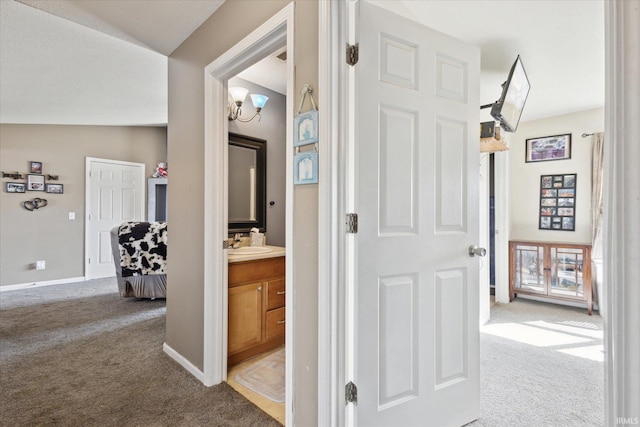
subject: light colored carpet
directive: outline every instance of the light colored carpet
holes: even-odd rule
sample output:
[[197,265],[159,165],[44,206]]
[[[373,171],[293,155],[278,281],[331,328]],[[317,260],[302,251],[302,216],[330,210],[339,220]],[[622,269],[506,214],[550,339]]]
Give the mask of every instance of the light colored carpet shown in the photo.
[[481,418],[468,426],[507,427],[547,427],[604,426],[604,364],[602,319],[596,312],[589,317],[583,309],[531,301],[518,298],[509,304],[496,304],[491,308],[491,322],[481,328]]
[[235,375],[234,379],[238,382],[251,390],[276,402],[285,402],[285,351],[284,347],[248,366]]

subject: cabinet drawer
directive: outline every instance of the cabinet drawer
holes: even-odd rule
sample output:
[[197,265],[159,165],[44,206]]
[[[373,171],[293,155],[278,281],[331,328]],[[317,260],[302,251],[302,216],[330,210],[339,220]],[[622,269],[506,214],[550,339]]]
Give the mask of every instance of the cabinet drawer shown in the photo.
[[267,279],[281,277],[285,277],[285,257],[280,257],[263,259],[230,263],[228,265],[228,282],[230,287]]
[[266,314],[266,339],[268,339],[285,334],[285,308],[283,307],[278,309],[268,311]]
[[270,310],[286,306],[285,305],[285,279],[277,279],[266,282],[267,294],[267,310]]

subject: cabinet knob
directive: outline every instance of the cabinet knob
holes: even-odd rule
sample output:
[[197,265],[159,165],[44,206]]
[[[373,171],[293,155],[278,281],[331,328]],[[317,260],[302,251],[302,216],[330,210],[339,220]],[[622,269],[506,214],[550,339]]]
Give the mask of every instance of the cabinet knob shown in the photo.
[[262,286],[260,286],[256,289],[259,291],[263,290],[262,289]]
[[277,291],[276,294],[279,295],[284,295],[286,291]]
[[287,321],[285,320],[280,320],[282,321],[278,321],[275,323],[279,324],[283,324]]

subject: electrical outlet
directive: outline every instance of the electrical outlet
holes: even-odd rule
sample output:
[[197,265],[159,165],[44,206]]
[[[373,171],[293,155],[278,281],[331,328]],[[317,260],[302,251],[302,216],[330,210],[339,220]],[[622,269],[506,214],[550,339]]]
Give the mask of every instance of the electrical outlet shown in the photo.
[[46,266],[46,264],[45,260],[39,260],[37,261],[36,262],[36,270],[44,270]]
[[70,220],[74,220],[76,219],[76,215],[75,212],[69,212],[68,215],[68,219]]

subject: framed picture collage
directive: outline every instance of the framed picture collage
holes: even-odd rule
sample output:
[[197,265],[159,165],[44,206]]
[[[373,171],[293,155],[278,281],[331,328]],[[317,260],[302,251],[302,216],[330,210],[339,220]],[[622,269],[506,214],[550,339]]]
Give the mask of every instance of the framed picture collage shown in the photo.
[[575,231],[576,184],[577,178],[577,174],[563,174],[559,175],[542,175],[540,183],[539,229],[544,230],[569,231]]

